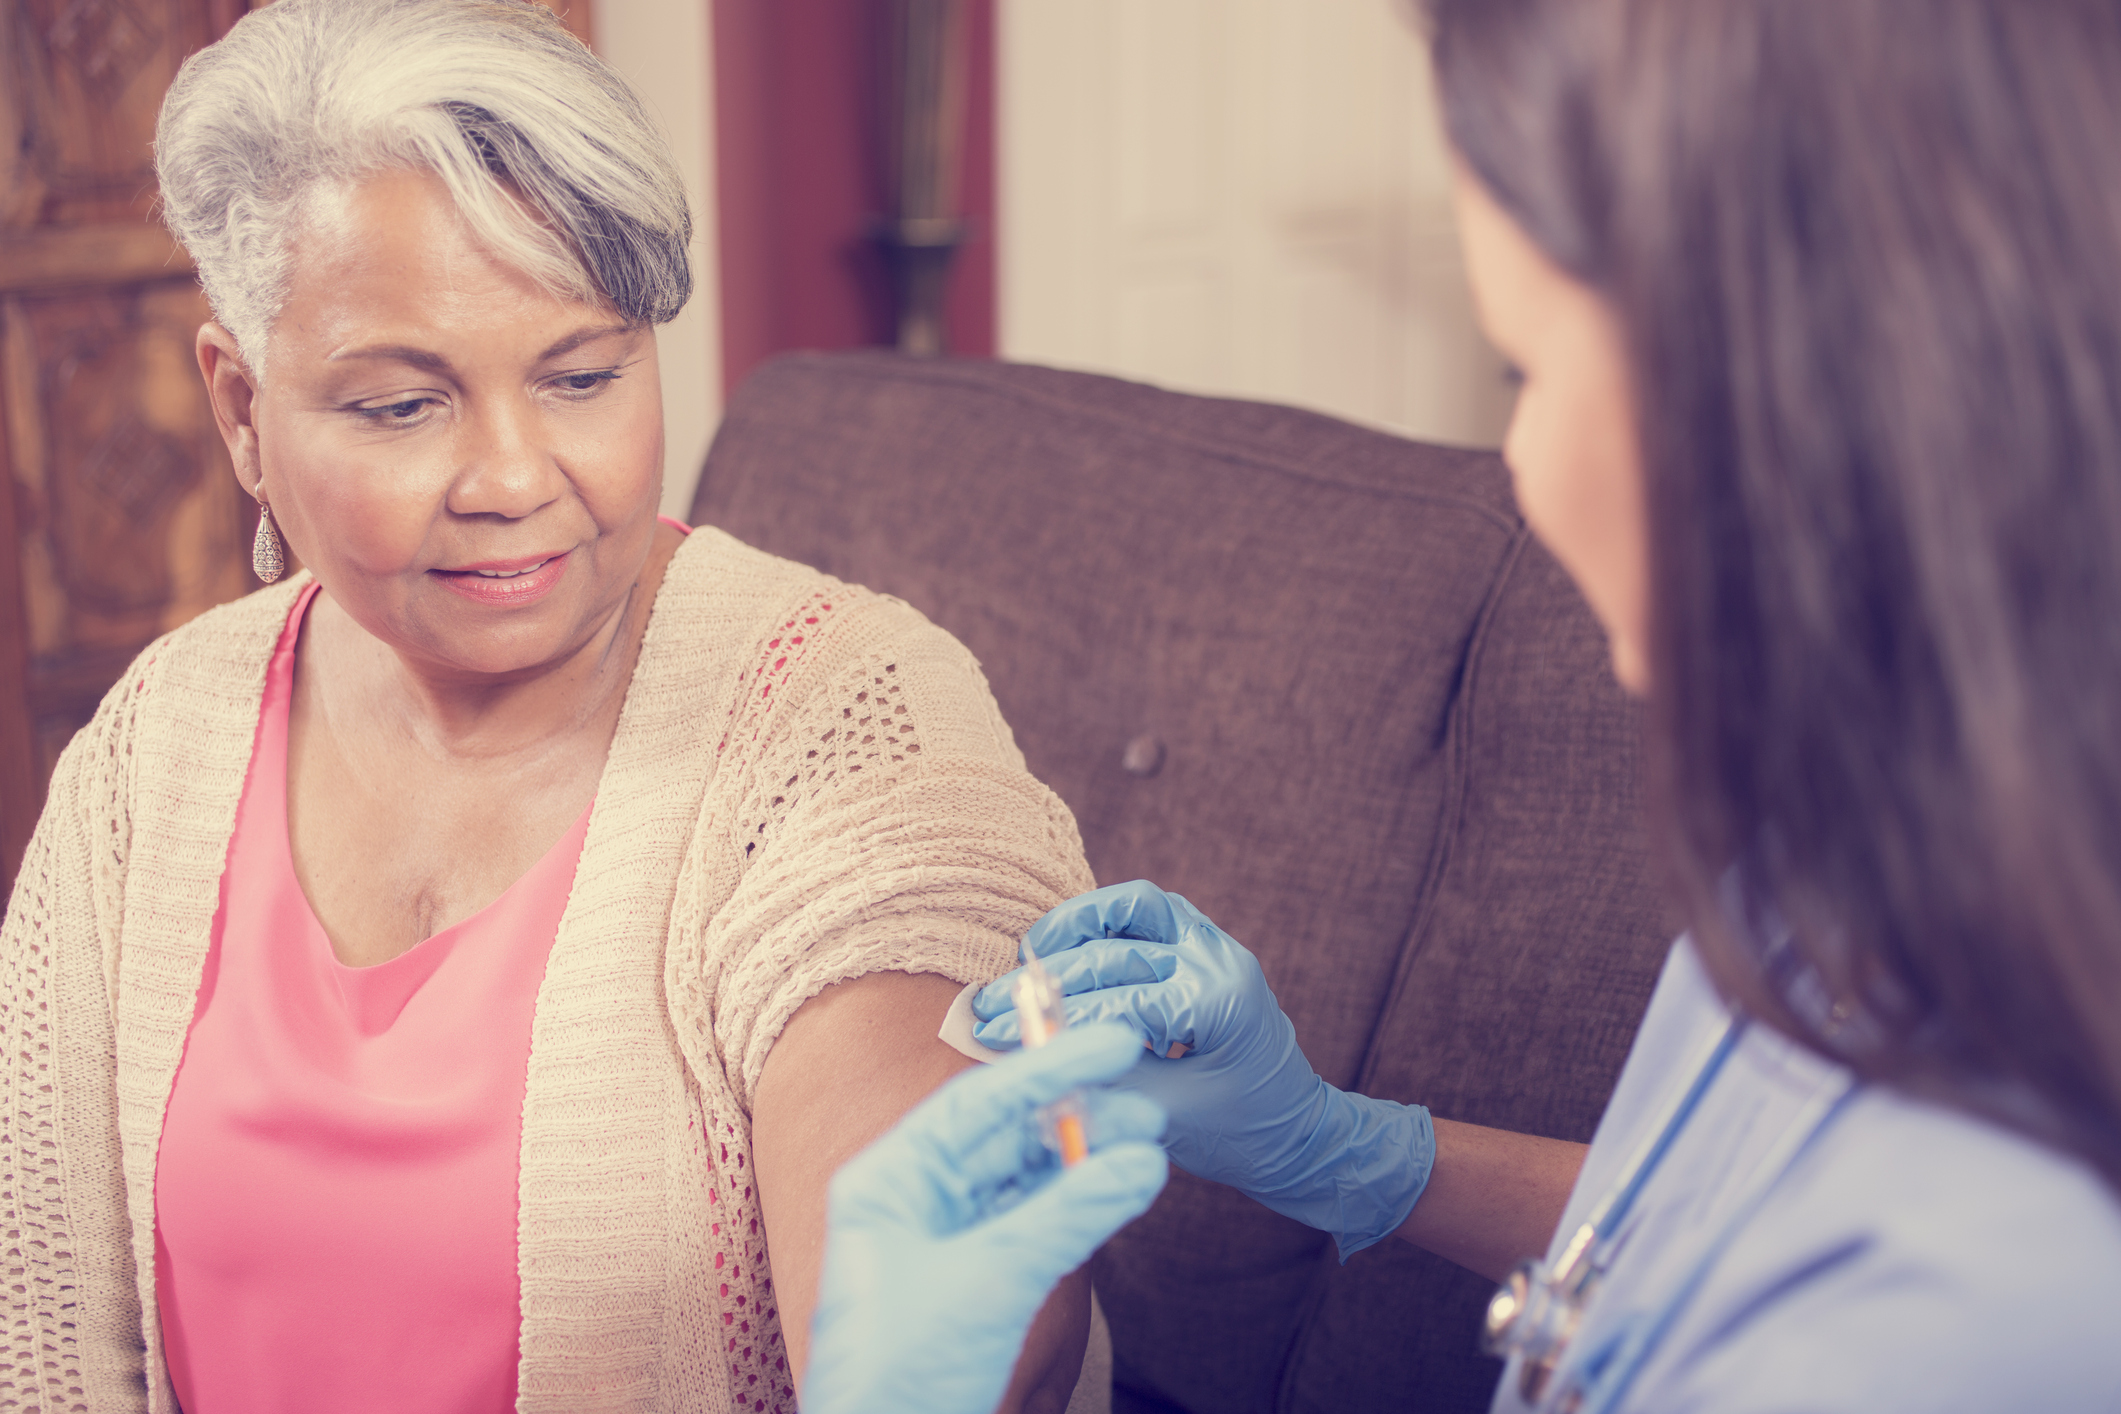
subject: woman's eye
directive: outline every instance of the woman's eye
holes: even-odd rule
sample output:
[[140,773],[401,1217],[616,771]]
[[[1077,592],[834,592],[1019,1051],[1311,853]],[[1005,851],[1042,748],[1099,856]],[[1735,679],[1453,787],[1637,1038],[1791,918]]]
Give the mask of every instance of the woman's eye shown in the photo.
[[555,380],[555,385],[564,392],[579,395],[593,394],[609,383],[616,381],[620,374],[615,370],[600,371],[562,375]]
[[358,407],[353,410],[362,417],[376,423],[408,423],[418,419],[434,399],[421,397],[370,407]]

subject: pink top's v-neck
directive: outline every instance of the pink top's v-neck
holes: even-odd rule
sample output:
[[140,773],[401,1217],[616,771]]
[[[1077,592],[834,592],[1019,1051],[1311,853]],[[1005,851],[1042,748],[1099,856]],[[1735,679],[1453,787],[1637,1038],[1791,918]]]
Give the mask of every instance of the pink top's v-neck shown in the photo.
[[157,1292],[171,1377],[186,1414],[499,1412],[515,1407],[518,1353],[517,1195],[521,1122],[534,1004],[588,827],[588,811],[525,876],[482,912],[381,965],[357,969],[340,964],[293,871],[287,816],[288,729],[295,645],[314,585],[294,605],[269,669],[256,746],[240,803],[196,1010],[167,1111],[156,1168]]

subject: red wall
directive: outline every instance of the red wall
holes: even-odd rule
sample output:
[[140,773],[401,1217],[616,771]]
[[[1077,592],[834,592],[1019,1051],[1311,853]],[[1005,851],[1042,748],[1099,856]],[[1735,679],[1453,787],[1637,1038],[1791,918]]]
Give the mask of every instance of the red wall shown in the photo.
[[[778,351],[890,344],[895,323],[888,264],[872,233],[886,210],[883,49],[890,10],[888,0],[713,0],[724,381],[731,388],[758,362]],[[996,347],[994,242],[994,0],[967,0],[973,70],[968,92],[962,201],[972,234],[956,259],[947,324],[950,352],[991,357]]]

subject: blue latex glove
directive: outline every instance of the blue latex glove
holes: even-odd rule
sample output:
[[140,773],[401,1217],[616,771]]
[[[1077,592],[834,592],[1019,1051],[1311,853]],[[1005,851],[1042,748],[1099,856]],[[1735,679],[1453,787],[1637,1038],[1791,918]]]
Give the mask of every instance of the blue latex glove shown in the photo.
[[809,1362],[799,1400],[806,1414],[990,1414],[1001,1399],[1034,1315],[1059,1279],[1083,1264],[1113,1232],[1146,1209],[1167,1180],[1167,1162],[1154,1141],[1165,1123],[1160,1108],[1139,1096],[1096,1088],[1084,1090],[1092,1154],[1064,1171],[1039,1136],[1035,1109],[1071,1089],[1113,1079],[1137,1061],[1141,1046],[1127,1029],[1112,1025],[1068,1029],[1048,1046],[954,1078],[838,1171],[829,1185],[827,1238]]
[[[1035,923],[1025,939],[1063,991],[1071,1027],[1106,1018],[1125,1021],[1152,1051],[1119,1085],[1157,1100],[1171,1116],[1164,1143],[1173,1161],[1191,1173],[1238,1188],[1277,1212],[1334,1235],[1343,1261],[1394,1231],[1409,1216],[1428,1179],[1434,1156],[1434,1136],[1427,1110],[1342,1091],[1319,1078],[1303,1054],[1253,955],[1179,896],[1141,881],[1099,889],[1063,904]],[[1021,1044],[1011,993],[1013,971],[974,997],[975,1037],[985,1046],[1002,1050]],[[1189,1049],[1176,1059],[1168,1058],[1175,1043]]]

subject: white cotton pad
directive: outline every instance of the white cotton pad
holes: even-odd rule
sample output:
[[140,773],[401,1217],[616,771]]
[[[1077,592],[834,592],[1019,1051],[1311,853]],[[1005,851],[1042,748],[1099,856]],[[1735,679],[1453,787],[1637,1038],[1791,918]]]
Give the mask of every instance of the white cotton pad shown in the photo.
[[972,1000],[985,984],[976,983],[967,986],[957,995],[946,1014],[938,1033],[938,1039],[975,1061],[991,1063],[1010,1053],[985,1048],[974,1038],[973,1029],[977,1020],[972,1009]]

